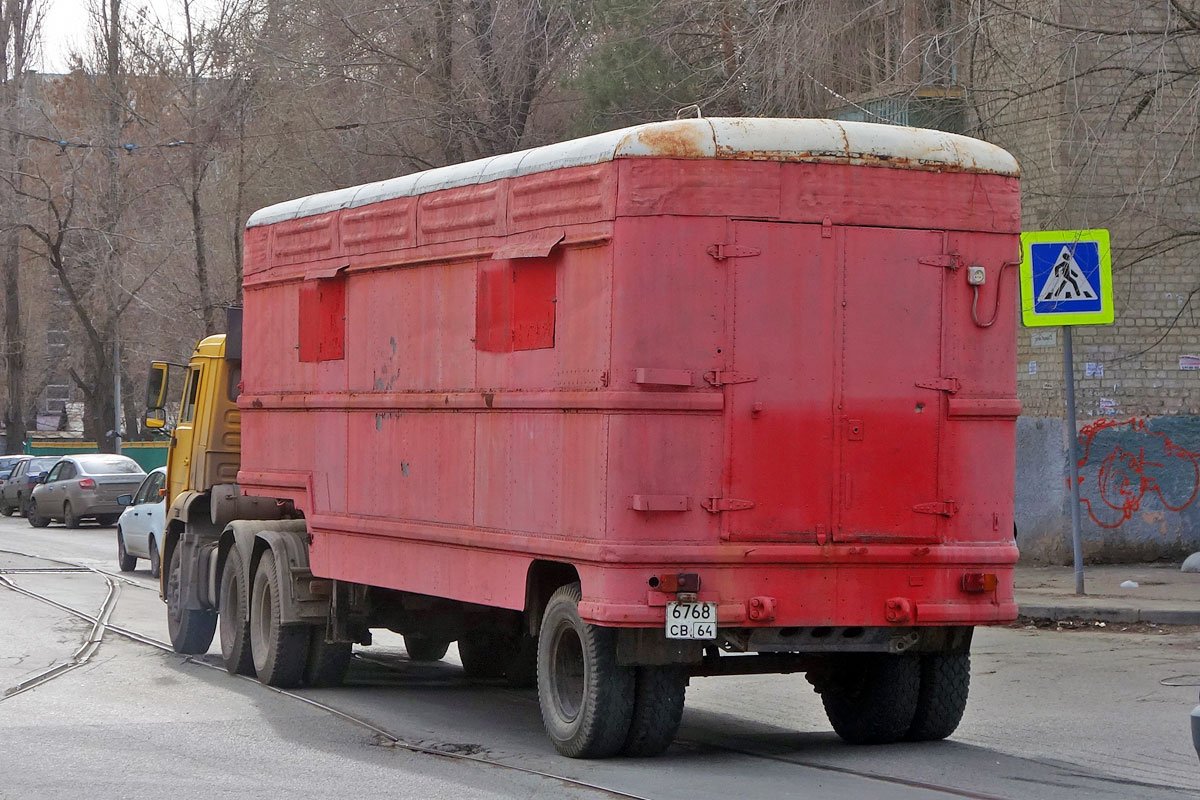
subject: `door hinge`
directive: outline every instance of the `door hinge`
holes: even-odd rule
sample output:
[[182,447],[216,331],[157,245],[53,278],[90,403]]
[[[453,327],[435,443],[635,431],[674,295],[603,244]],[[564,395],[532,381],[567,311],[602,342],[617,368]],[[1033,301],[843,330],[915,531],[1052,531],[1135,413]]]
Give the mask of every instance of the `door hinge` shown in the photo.
[[755,504],[754,501],[738,499],[713,497],[702,501],[700,504],[703,509],[711,513],[718,513],[728,511],[733,511],[748,510],[754,508]]
[[917,504],[913,506],[913,511],[917,513],[930,514],[951,517],[955,515],[957,511],[957,507],[954,501],[943,501]]
[[958,254],[939,254],[917,258],[920,264],[945,268],[953,271],[958,269],[961,265]]
[[706,251],[710,256],[716,260],[721,261],[731,258],[740,258],[757,256],[761,254],[761,250],[757,248],[731,243],[719,243],[708,246]]
[[714,370],[705,372],[703,376],[704,380],[712,386],[717,387],[727,384],[736,384],[752,382],[757,380],[756,376],[749,375],[744,373],[729,371]]
[[916,387],[948,392],[952,394],[957,392],[960,387],[958,379],[953,377],[946,377],[928,381],[915,382]]

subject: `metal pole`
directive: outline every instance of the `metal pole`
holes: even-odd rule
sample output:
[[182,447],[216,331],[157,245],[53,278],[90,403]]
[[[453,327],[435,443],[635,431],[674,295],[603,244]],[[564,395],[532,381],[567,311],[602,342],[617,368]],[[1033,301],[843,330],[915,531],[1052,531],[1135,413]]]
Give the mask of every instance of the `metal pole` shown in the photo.
[[1072,537],[1076,594],[1085,595],[1082,550],[1079,487],[1075,396],[1073,366],[1072,335],[1070,326],[1064,326],[1064,369],[1066,381],[1066,395],[1068,450],[1071,505]]
[[122,415],[121,373],[119,331],[114,323],[114,344],[113,348],[115,421],[114,430],[114,452],[120,454],[122,450]]

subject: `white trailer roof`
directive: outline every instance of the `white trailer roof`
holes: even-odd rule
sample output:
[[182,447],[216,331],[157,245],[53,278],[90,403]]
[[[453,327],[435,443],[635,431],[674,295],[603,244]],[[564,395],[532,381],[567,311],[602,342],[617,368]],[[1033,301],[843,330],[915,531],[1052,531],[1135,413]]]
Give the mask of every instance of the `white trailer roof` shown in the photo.
[[250,216],[246,227],[256,227],[392,199],[568,167],[589,165],[631,157],[699,158],[849,163],[907,169],[957,171],[1015,176],[1020,173],[1015,159],[1004,149],[977,139],[934,130],[861,122],[809,119],[749,118],[698,118],[645,124],[536,148],[423,171],[396,178],[303,197],[263,208]]

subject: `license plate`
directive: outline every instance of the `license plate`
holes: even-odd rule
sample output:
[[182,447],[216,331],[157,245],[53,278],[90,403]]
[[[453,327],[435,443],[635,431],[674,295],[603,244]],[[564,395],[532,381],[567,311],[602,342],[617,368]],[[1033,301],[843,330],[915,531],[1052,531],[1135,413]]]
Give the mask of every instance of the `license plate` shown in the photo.
[[680,602],[669,602],[666,607],[666,638],[673,639],[711,640],[716,638],[717,628],[717,602],[684,603]]

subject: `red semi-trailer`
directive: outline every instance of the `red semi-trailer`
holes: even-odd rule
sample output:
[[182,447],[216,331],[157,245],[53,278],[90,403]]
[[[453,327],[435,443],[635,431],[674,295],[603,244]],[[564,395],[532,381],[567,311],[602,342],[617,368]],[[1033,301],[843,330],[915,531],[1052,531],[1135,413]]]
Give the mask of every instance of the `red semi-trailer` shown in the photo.
[[[835,731],[853,743],[943,738],[955,729],[966,703],[972,627],[1015,618],[1012,583],[1015,417],[1015,270],[1020,220],[1017,164],[1008,153],[984,142],[936,131],[827,120],[711,118],[651,124],[285,202],[254,213],[246,227],[242,330],[202,341],[190,363],[171,455],[164,587],[173,642],[181,652],[206,651],[219,621],[225,664],[275,685],[338,682],[354,642],[368,643],[373,626],[403,632],[411,658],[438,659],[455,640],[468,675],[537,683],[545,728],[560,753],[588,757],[660,753],[675,736],[689,676],[804,671],[822,698]],[[166,365],[155,364],[150,418],[163,420]]]

